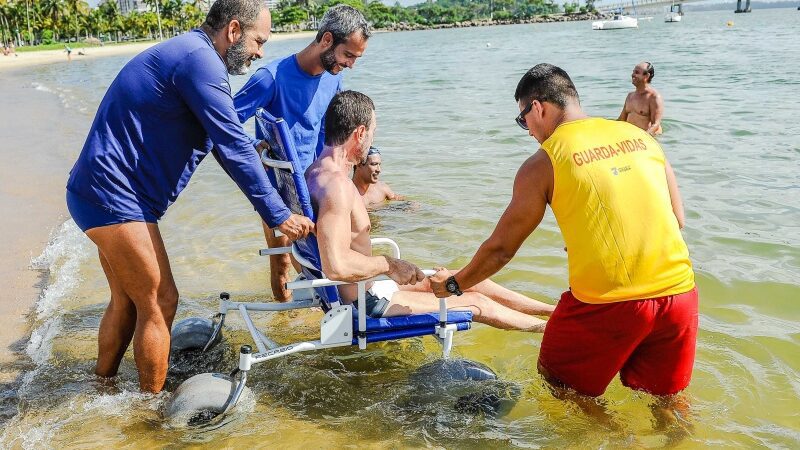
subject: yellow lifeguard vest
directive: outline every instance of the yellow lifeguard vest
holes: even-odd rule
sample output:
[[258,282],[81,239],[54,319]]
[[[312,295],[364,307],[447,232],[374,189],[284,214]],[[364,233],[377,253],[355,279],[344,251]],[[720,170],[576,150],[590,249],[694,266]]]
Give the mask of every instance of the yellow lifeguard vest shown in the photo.
[[686,245],[682,238],[677,220],[673,212],[665,172],[665,156],[660,146],[649,134],[628,123],[597,118],[590,118],[562,123],[542,146],[552,162],[554,174],[554,188],[551,206],[561,230],[568,250],[569,282],[574,296],[585,303],[606,303],[659,297],[687,292],[694,287],[694,276]]

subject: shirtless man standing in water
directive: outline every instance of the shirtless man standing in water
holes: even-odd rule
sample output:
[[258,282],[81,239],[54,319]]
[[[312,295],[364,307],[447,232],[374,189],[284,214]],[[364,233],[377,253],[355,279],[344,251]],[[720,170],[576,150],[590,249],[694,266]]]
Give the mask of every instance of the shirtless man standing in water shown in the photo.
[[[355,282],[386,274],[391,280],[369,283],[366,298],[367,315],[374,318],[433,312],[438,311],[438,300],[431,292],[429,281],[417,266],[406,261],[386,256],[373,256],[370,238],[370,220],[359,192],[349,178],[353,166],[366,160],[376,127],[376,122],[373,102],[366,95],[352,91],[344,91],[337,94],[330,103],[325,114],[325,138],[323,151],[305,172],[313,207],[317,213],[316,227],[322,270],[331,280]],[[458,291],[448,299],[448,308],[471,311],[475,321],[499,328],[537,332],[545,331],[545,321],[534,316],[549,316],[555,308],[506,289],[487,279],[462,292]],[[349,305],[357,298],[356,285],[343,285],[338,288],[343,301]]]
[[654,76],[654,66],[648,62],[642,62],[634,67],[631,77],[631,82],[637,88],[628,94],[622,112],[617,120],[626,121],[639,127],[653,136],[662,134],[661,121],[663,114],[663,100],[661,96],[650,84]]
[[404,197],[395,193],[386,183],[378,179],[381,172],[381,165],[382,161],[380,151],[375,147],[370,146],[366,161],[360,163],[355,166],[352,179],[366,207],[370,208],[391,200],[404,200]]

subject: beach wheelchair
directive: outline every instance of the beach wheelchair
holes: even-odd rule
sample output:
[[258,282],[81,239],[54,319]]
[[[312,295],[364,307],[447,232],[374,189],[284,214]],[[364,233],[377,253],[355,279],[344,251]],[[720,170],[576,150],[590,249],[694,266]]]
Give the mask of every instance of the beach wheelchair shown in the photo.
[[[452,348],[454,332],[471,329],[472,313],[467,311],[447,311],[447,299],[439,299],[439,313],[433,313],[374,319],[366,315],[366,286],[368,282],[390,280],[385,275],[356,283],[358,294],[355,306],[341,303],[336,286],[349,283],[328,280],[321,270],[320,257],[315,236],[309,235],[288,247],[260,250],[261,256],[290,253],[303,268],[296,281],[287,283],[287,288],[293,290],[293,300],[286,303],[235,302],[227,293],[220,294],[219,309],[213,320],[192,318],[177,323],[173,329],[173,351],[200,348],[204,351],[219,342],[226,315],[232,311],[239,311],[256,347],[244,345],[239,349],[239,365],[230,374],[208,373],[192,376],[179,386],[166,404],[163,413],[168,418],[195,424],[203,423],[229,412],[237,403],[245,388],[249,371],[254,364],[302,352],[346,346],[356,346],[363,351],[369,343],[429,335],[433,336],[441,343],[443,359],[448,359]],[[256,125],[270,146],[261,153],[263,163],[271,168],[269,173],[282,197],[293,213],[315,218],[310,196],[286,122],[259,109],[256,116]],[[254,325],[251,314],[257,312],[274,312],[317,307],[322,309],[319,339],[279,346]],[[468,364],[456,364],[458,373],[450,376],[463,380],[485,380],[497,378],[491,369],[478,363],[459,360]],[[395,259],[400,257],[400,249],[392,239],[372,238],[373,246],[389,246]],[[428,269],[424,274],[430,276],[435,272]]]

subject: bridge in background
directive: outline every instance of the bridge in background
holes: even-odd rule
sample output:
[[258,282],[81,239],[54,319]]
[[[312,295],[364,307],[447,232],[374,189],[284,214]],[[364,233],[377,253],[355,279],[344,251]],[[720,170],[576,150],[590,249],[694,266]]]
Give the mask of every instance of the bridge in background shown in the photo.
[[[610,12],[616,10],[622,10],[624,14],[633,14],[634,10],[639,15],[650,15],[664,12],[665,8],[669,8],[673,3],[677,5],[697,2],[702,0],[683,0],[679,1],[667,0],[632,0],[627,1],[615,2],[600,5],[596,6],[599,12]],[[742,8],[742,0],[737,0],[737,5],[736,12],[750,12],[750,0],[745,0],[745,4]]]

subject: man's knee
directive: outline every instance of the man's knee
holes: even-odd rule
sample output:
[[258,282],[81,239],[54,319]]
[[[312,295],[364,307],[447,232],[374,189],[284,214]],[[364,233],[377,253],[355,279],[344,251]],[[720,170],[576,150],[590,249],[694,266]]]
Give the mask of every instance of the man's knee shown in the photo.
[[475,292],[468,292],[463,294],[475,308],[479,311],[479,315],[484,316],[496,316],[498,313],[497,303],[487,296],[481,293]]
[[174,317],[177,307],[179,297],[179,293],[176,286],[172,283],[168,283],[167,285],[159,289],[157,295],[157,302],[166,321],[171,322]]

